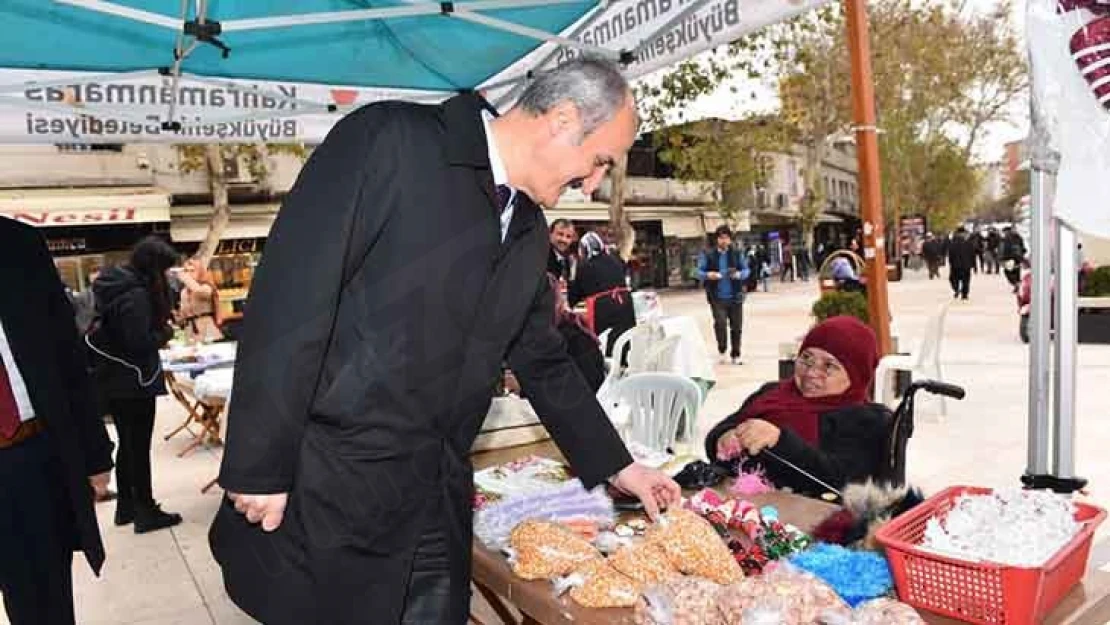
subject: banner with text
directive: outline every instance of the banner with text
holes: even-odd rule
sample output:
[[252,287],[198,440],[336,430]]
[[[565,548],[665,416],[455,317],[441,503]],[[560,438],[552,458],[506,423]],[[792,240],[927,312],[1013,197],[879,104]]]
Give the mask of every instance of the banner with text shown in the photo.
[[[727,44],[747,34],[826,4],[830,0],[703,0],[694,8],[696,0],[614,0],[605,8],[589,16],[567,31],[565,36],[583,43],[616,51],[634,51],[643,43],[625,72],[627,78],[634,79],[675,64],[714,47]],[[550,68],[576,56],[580,51],[552,44],[546,44],[492,79],[488,84],[496,84],[534,70]],[[494,98],[503,96],[509,88],[491,89]]]
[[[0,143],[109,144],[149,142],[188,143],[267,143],[320,142],[342,115],[361,105],[378,100],[403,99],[432,102],[443,99],[447,94],[273,82],[196,80],[183,76],[175,87],[172,79],[155,74],[106,76],[80,73],[15,70],[0,70]],[[165,129],[164,122],[180,122],[180,130]],[[176,95],[176,106],[171,120],[169,112]],[[335,105],[335,112],[327,112],[328,105]],[[30,81],[51,86],[29,85]]]

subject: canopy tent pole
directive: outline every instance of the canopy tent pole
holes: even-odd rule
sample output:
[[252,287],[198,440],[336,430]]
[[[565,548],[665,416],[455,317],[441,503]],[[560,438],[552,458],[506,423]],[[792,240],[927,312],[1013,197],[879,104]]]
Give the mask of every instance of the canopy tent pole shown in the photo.
[[851,87],[859,169],[859,180],[864,239],[862,243],[866,265],[868,306],[870,322],[877,336],[881,356],[892,353],[890,331],[890,315],[888,303],[884,226],[882,205],[873,77],[871,62],[868,19],[865,0],[844,0],[851,70]]
[[1075,479],[1074,465],[1076,395],[1077,334],[1078,314],[1077,306],[1078,284],[1078,268],[1076,262],[1077,238],[1074,229],[1055,217],[1055,251],[1058,269],[1055,276],[1055,340],[1054,359],[1056,375],[1054,381],[1054,429],[1055,455],[1053,461],[1053,474],[1065,482]]
[[1032,281],[1029,324],[1030,346],[1029,372],[1028,460],[1024,479],[1031,487],[1036,476],[1048,476],[1050,462],[1050,422],[1051,396],[1049,351],[1051,347],[1051,285],[1052,263],[1049,240],[1052,223],[1050,184],[1056,158],[1038,136],[1041,131],[1035,113],[1031,136],[1031,222],[1030,243],[1031,277]]

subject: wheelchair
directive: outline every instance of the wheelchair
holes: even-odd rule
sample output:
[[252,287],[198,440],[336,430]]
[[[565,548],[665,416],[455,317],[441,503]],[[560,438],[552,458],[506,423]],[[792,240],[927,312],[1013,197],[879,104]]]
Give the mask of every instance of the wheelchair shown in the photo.
[[905,392],[889,423],[888,434],[885,440],[884,453],[885,463],[878,477],[879,480],[896,487],[904,486],[906,482],[906,460],[908,443],[913,434],[914,424],[915,394],[920,391],[936,395],[940,395],[961,401],[966,395],[965,389],[956,385],[933,380],[920,380],[911,383]]

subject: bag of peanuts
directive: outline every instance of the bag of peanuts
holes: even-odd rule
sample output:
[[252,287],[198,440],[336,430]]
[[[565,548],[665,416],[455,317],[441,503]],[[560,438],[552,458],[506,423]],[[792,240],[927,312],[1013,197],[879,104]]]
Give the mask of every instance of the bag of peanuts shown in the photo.
[[924,625],[925,622],[918,612],[910,606],[894,599],[886,598],[880,598],[865,603],[859,606],[847,617],[837,614],[824,615],[821,620],[822,625]]
[[646,585],[660,583],[669,578],[680,575],[679,571],[671,564],[664,549],[659,545],[647,542],[639,542],[634,544],[621,547],[609,557],[609,561],[616,570],[636,581]]
[[782,625],[812,625],[826,618],[851,617],[852,611],[833,589],[814,576],[786,565],[779,565],[771,571],[759,576],[748,577],[723,589],[718,598],[718,607],[723,620],[721,625],[748,625],[764,621],[778,623]]
[[529,520],[517,525],[510,534],[509,541],[512,552],[510,561],[514,574],[527,580],[552,579],[567,575],[587,562],[603,558],[600,552],[588,542],[571,530],[559,524],[545,521]]
[[717,607],[717,597],[722,588],[719,584],[703,578],[693,577],[675,577],[645,589],[634,610],[634,625],[722,625]]
[[625,608],[634,606],[641,593],[642,585],[625,576],[612,567],[606,559],[588,561],[569,576],[556,580],[556,594],[561,595],[569,588],[571,598],[581,606],[589,608]]
[[707,521],[691,511],[683,509],[672,509],[647,531],[647,541],[664,549],[672,565],[684,574],[702,577],[720,584],[732,584],[743,578],[744,574],[724,541]]

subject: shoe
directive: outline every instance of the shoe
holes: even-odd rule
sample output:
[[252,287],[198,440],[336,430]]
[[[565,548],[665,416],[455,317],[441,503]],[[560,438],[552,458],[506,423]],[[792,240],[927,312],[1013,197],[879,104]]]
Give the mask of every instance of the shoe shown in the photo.
[[723,353],[722,352],[719,356],[719,363],[722,364],[728,364],[729,362],[729,358]]
[[174,513],[169,513],[162,511],[159,505],[155,504],[153,506],[145,510],[140,511],[136,514],[134,524],[134,530],[136,534],[142,534],[175,526],[181,523],[183,519],[180,514]]
[[960,298],[964,301],[969,301],[969,297],[966,295],[964,295]]
[[731,358],[731,364],[736,365],[741,365],[743,364],[739,356],[735,356]]
[[124,526],[133,523],[135,519],[135,511],[133,505],[129,504],[117,503],[114,519],[114,526]]

